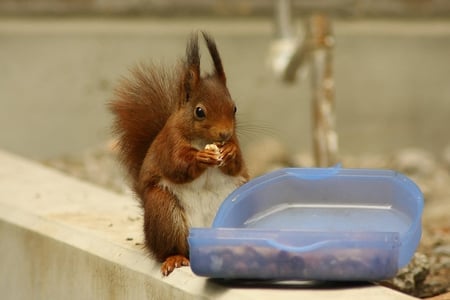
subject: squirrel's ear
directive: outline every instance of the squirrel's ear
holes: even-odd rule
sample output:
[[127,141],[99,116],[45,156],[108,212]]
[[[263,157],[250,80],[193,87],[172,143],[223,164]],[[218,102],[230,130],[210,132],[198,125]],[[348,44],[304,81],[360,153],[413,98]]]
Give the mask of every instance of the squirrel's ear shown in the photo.
[[222,84],[226,84],[226,78],[221,59],[215,42],[213,38],[208,34],[204,32],[202,32],[202,34],[205,40],[208,49],[212,58],[214,64],[215,70],[217,77],[224,83]]
[[197,85],[200,79],[200,59],[198,41],[198,35],[194,32],[188,42],[186,50],[186,63],[183,78],[182,87],[184,91],[185,95],[185,100],[189,101],[192,92]]

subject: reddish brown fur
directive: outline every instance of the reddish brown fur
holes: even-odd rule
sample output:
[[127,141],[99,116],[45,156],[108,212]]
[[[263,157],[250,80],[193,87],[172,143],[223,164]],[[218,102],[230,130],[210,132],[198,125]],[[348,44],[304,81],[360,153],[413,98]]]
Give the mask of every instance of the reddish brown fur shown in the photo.
[[[158,184],[162,179],[177,184],[188,183],[200,176],[208,167],[220,165],[216,154],[210,150],[197,149],[194,145],[204,145],[217,142],[225,142],[222,148],[223,161],[219,168],[226,174],[248,178],[235,130],[235,106],[226,87],[226,80],[219,54],[213,40],[209,35],[203,34],[214,63],[215,69],[214,73],[204,77],[200,77],[200,60],[196,34],[191,38],[186,49],[186,60],[180,68],[170,71],[152,66],[140,66],[133,71],[131,79],[124,79],[116,91],[116,97],[109,106],[115,115],[115,131],[118,135],[121,160],[131,176],[135,192],[141,200],[144,211],[144,231],[147,247],[157,260],[164,262],[162,269],[164,274],[170,273],[174,267],[186,264],[189,251],[187,241],[188,227],[184,210],[176,196]],[[201,120],[193,114],[197,107],[201,107],[207,116]]]
[[110,108],[116,116],[114,127],[115,132],[118,136],[120,154],[123,165],[124,164],[135,183],[138,179],[143,160],[152,142],[156,136],[161,130],[169,116],[175,111],[178,104],[178,97],[177,92],[178,88],[177,81],[180,80],[175,72],[151,65],[142,65],[135,68],[132,72],[132,77],[128,79],[123,79],[121,83],[115,91],[116,98],[110,103]]

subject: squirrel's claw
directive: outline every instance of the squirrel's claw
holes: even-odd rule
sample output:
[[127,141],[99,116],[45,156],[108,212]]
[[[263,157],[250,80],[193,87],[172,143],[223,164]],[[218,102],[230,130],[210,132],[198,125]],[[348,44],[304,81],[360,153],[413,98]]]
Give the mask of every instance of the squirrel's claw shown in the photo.
[[228,162],[232,161],[236,156],[237,147],[236,144],[232,143],[227,143],[223,145],[223,146],[220,150],[222,161],[221,165],[225,165],[229,163]]
[[197,154],[196,158],[198,162],[205,164],[209,166],[215,166],[219,165],[222,161],[221,159],[221,155],[212,150],[201,150],[197,152]]
[[169,256],[162,264],[161,268],[161,272],[163,276],[167,276],[176,268],[182,267],[185,266],[189,266],[190,264],[189,260],[184,256],[182,255],[175,255],[173,256]]

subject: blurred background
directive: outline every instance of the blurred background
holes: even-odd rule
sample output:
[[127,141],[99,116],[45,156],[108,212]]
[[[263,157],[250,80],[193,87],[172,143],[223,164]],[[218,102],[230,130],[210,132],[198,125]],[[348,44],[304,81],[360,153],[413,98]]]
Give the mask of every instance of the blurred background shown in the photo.
[[[106,106],[119,79],[138,63],[151,61],[171,65],[183,57],[187,37],[193,30],[206,30],[214,36],[222,57],[230,91],[237,104],[241,141],[253,176],[284,166],[326,166],[341,162],[347,167],[391,168],[405,173],[417,182],[425,195],[427,224],[421,250],[428,264],[420,267],[423,276],[402,288],[408,293],[425,297],[449,291],[450,231],[448,211],[441,209],[450,202],[450,1],[440,0],[290,0],[158,0],[0,0],[0,148],[38,161],[76,176],[122,192],[128,189],[115,159],[114,140],[111,134],[111,116]],[[324,138],[329,157],[322,164],[318,163],[317,138]],[[317,31],[326,30],[320,43],[309,45]],[[448,247],[437,254],[436,247],[443,245]],[[207,55],[203,55],[206,67]]]
[[339,137],[339,153],[350,154],[393,152],[405,147],[420,147],[439,156],[450,142],[447,123],[450,115],[449,55],[450,51],[450,2],[428,0],[350,1],[289,1],[291,24],[288,30],[280,30],[276,14],[279,1],[241,1],[183,0],[161,1],[137,0],[127,1],[77,0],[0,0],[0,97],[3,107],[0,111],[0,147],[37,159],[45,159],[64,154],[73,154],[110,138],[110,116],[104,104],[111,97],[113,88],[120,77],[127,74],[129,68],[141,61],[155,61],[173,65],[183,54],[187,36],[194,30],[207,30],[216,37],[229,79],[229,88],[238,105],[243,128],[247,124],[258,128],[242,137],[244,145],[261,139],[262,135],[276,136],[292,152],[307,152],[311,150],[311,82],[307,67],[299,68],[298,79],[290,84],[278,79],[273,69],[273,47],[279,38],[287,37],[295,41],[303,32],[305,20],[314,13],[325,13],[331,21],[335,44],[332,50],[335,87],[336,131]]

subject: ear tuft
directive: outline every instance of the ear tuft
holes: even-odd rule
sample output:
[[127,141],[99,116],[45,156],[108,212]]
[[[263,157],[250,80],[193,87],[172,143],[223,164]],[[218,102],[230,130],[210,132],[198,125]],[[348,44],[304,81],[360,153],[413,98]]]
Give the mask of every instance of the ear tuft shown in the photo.
[[226,84],[226,78],[221,59],[215,42],[213,38],[207,33],[206,32],[202,32],[202,34],[205,40],[208,49],[212,58],[215,69],[215,72],[218,77],[223,83],[224,84]]
[[186,50],[186,59],[182,87],[184,90],[186,101],[189,101],[191,93],[194,90],[200,79],[200,59],[198,41],[198,33],[193,33],[190,38],[187,45]]

